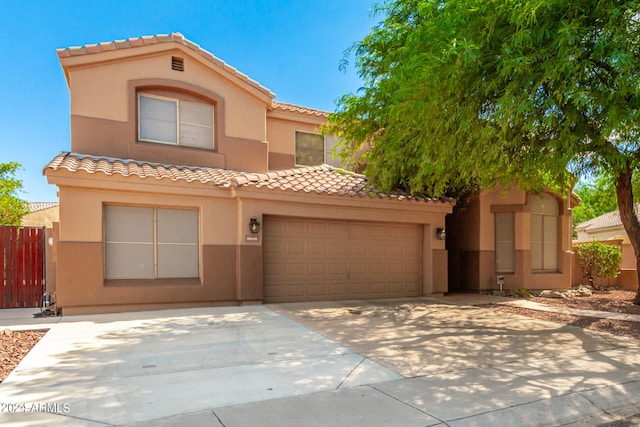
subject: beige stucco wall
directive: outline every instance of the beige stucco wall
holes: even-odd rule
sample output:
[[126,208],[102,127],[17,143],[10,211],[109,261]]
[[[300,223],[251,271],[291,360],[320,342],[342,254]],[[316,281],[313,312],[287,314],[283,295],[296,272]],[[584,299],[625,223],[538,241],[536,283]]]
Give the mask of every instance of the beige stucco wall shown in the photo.
[[[266,140],[265,119],[266,107],[271,103],[258,98],[248,85],[233,80],[231,76],[213,65],[193,54],[189,49],[177,44],[164,43],[159,45],[148,46],[64,59],[62,64],[68,67],[68,80],[71,97],[71,115],[76,115],[124,122],[128,120],[128,93],[127,82],[132,80],[156,78],[170,80],[185,81],[217,94],[225,100],[225,126],[228,136],[260,141]],[[171,70],[171,56],[178,56],[184,59],[184,72]]]
[[599,240],[606,240],[623,236],[626,236],[626,232],[622,226],[612,227],[604,229],[589,231],[582,230],[578,232],[577,239],[578,241]]
[[[435,227],[444,227],[444,216],[453,209],[449,203],[425,203],[293,193],[279,190],[267,191],[253,187],[234,189],[219,189],[211,185],[129,177],[47,170],[49,182],[58,185],[61,203],[59,232],[57,242],[57,302],[67,314],[87,312],[112,311],[190,305],[243,304],[261,302],[263,294],[262,250],[261,233],[256,242],[247,240],[249,219],[255,217],[262,223],[264,215],[420,224],[424,225],[424,265],[427,269],[424,279],[424,294],[446,293],[446,253],[443,242],[435,238]],[[103,208],[104,204],[186,208],[198,209],[200,216],[200,278],[187,280],[109,281],[104,279]]]
[[21,220],[21,225],[29,227],[42,227],[51,228],[53,223],[59,221],[59,207],[57,206],[26,214]]
[[[450,265],[449,273],[452,284],[451,288],[455,290],[472,290],[477,291],[497,289],[497,275],[503,276],[505,281],[504,288],[509,289],[525,288],[530,289],[550,289],[567,288],[571,286],[572,266],[571,237],[571,217],[570,200],[557,198],[559,205],[558,236],[558,272],[532,272],[530,265],[530,211],[529,198],[526,193],[516,188],[505,191],[501,189],[484,192],[470,200],[464,208],[456,212],[447,222],[452,237],[448,245]],[[495,272],[495,215],[499,212],[514,212],[515,228],[515,269],[513,273]]]

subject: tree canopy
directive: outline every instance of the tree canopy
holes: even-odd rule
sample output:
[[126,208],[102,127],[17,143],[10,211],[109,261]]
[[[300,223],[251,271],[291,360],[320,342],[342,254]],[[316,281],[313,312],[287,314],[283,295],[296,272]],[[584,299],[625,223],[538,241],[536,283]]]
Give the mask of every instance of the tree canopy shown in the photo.
[[15,226],[20,225],[20,221],[23,216],[28,213],[28,207],[26,202],[18,197],[18,194],[22,188],[22,182],[14,177],[21,164],[14,162],[0,163],[0,225],[11,225]]
[[[604,175],[599,175],[590,181],[581,181],[577,183],[573,190],[581,199],[580,204],[573,209],[572,213],[574,226],[593,218],[618,209],[615,187],[610,176]],[[639,188],[635,182],[633,189]]]
[[338,133],[343,142],[343,156],[350,156],[364,148],[369,148],[363,159],[368,177],[382,188],[401,186],[435,195],[456,195],[471,187],[517,182],[525,190],[567,190],[576,174],[592,170],[610,170],[612,176],[637,167],[639,156],[638,136],[640,132],[640,82],[639,7],[636,1],[504,0],[396,0],[379,5],[377,10],[384,18],[365,38],[348,50],[346,61],[352,55],[364,85],[356,94],[347,94],[339,99],[336,112],[330,116],[328,129]]
[[[391,0],[377,7],[383,20],[348,51],[345,61],[352,55],[364,85],[357,93],[344,95],[338,100],[336,112],[330,115],[327,128],[342,140],[342,156],[348,158],[365,149],[366,176],[383,190],[397,185],[436,196],[459,196],[470,189],[515,183],[526,191],[549,190],[564,194],[582,173],[604,173],[612,178],[623,224],[637,255],[640,251],[640,223],[635,213],[632,181],[640,163],[640,7],[637,1],[617,0]],[[635,302],[640,305],[640,287]]]

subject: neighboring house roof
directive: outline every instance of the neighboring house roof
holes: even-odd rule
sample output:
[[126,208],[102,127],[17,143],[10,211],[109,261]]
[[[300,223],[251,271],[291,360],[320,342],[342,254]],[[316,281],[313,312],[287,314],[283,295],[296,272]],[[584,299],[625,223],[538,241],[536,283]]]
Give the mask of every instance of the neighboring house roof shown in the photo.
[[28,208],[29,208],[29,212],[32,213],[51,208],[57,207],[59,206],[59,202],[30,202]]
[[292,104],[285,103],[274,101],[272,104],[272,109],[276,109],[280,110],[296,112],[326,118],[329,116],[329,113],[325,111],[306,107],[299,106]]
[[88,55],[117,50],[126,49],[162,43],[176,42],[190,49],[200,56],[224,70],[232,74],[272,98],[276,95],[268,89],[238,70],[215,56],[195,43],[185,38],[181,33],[175,32],[175,33],[144,36],[95,44],[89,44],[57,49],[58,58],[64,58],[83,55]]
[[[618,210],[610,212],[584,222],[579,224],[574,228],[578,231],[591,231],[591,232],[604,229],[618,227],[622,227],[623,225],[620,218],[620,214]],[[640,216],[640,204],[636,204],[635,208],[636,214]]]
[[205,184],[210,183],[220,187],[253,187],[266,189],[354,197],[365,197],[396,200],[400,201],[443,202],[453,203],[454,199],[433,199],[423,194],[414,194],[398,189],[387,192],[381,192],[367,182],[367,178],[363,175],[326,165],[307,167],[263,173],[251,173],[204,167],[168,165],[143,161],[86,155],[77,153],[61,152],[44,169],[56,170],[65,169],[71,172],[83,171],[91,174],[100,173],[108,175],[136,176],[140,178],[167,179],[174,181],[200,182]]

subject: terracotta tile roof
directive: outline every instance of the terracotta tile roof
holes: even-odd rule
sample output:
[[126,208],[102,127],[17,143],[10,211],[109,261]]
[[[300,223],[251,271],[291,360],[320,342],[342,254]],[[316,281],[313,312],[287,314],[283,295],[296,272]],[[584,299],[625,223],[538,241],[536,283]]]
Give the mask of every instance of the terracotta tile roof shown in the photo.
[[[602,229],[618,227],[623,227],[620,217],[619,211],[617,209],[616,211],[610,212],[589,220],[581,223],[576,226],[576,230],[583,231],[594,231]],[[637,216],[640,216],[640,202],[635,208]]]
[[271,190],[276,190],[355,197],[364,197],[412,201],[435,201],[424,194],[412,195],[405,191],[397,189],[384,193],[369,184],[365,175],[355,173],[327,165],[307,167],[264,173],[245,173],[233,178],[234,184],[238,186],[254,186],[258,188],[267,188]]
[[84,171],[91,174],[100,172],[106,175],[112,175],[119,174],[125,177],[136,176],[141,178],[168,179],[174,181],[183,180],[189,182],[198,181],[202,183],[212,183],[218,186],[228,187],[230,178],[239,172],[204,167],[182,166],[170,165],[126,159],[122,159],[87,155],[76,153],[62,152],[51,161],[45,168],[53,170],[66,169],[72,172]]
[[52,170],[66,169],[72,172],[102,173],[108,175],[136,176],[141,178],[168,179],[175,181],[183,180],[188,182],[197,181],[205,184],[210,183],[222,187],[253,187],[267,190],[322,194],[332,196],[337,196],[425,202],[453,202],[453,199],[434,199],[422,194],[413,195],[403,190],[394,190],[384,193],[379,191],[369,183],[364,175],[325,165],[259,173],[241,172],[215,168],[188,166],[167,165],[128,159],[128,160],[64,152],[54,158],[45,168]]
[[100,53],[104,52],[131,48],[162,43],[177,42],[192,50],[205,59],[230,73],[269,96],[273,98],[275,94],[255,81],[201,47],[197,44],[187,39],[179,32],[174,33],[145,36],[95,44],[90,44],[57,49],[58,58],[62,58]]
[[59,206],[59,202],[30,202],[28,208],[31,213],[36,212],[47,209]]
[[285,103],[274,101],[272,104],[272,109],[277,110],[281,110],[302,113],[314,116],[326,118],[329,116],[329,113],[325,111],[306,107],[303,107],[292,104]]

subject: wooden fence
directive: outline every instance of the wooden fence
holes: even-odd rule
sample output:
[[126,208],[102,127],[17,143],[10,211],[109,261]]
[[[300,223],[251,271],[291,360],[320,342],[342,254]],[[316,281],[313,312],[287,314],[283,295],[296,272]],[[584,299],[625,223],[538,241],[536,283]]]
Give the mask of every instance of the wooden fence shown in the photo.
[[0,264],[3,274],[0,284],[0,308],[18,308],[39,307],[45,287],[45,268],[44,264],[45,228],[0,226]]

